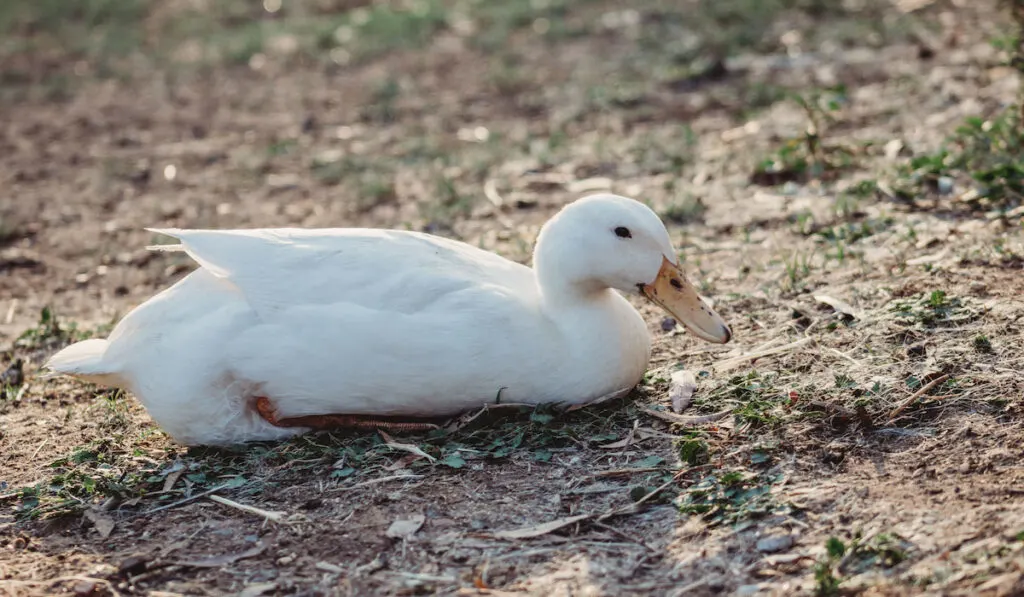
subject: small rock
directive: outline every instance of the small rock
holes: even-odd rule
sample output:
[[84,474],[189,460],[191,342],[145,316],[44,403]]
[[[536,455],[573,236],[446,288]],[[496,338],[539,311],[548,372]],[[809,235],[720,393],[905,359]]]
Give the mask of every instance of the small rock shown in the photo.
[[675,329],[677,323],[675,319],[671,317],[666,317],[661,320],[661,329],[665,332],[670,332]]
[[955,182],[951,177],[944,176],[937,178],[937,189],[940,195],[947,195],[952,193],[954,188]]
[[106,592],[100,584],[99,582],[90,580],[83,580],[78,582],[73,586],[72,590],[75,597],[95,597],[106,594]]
[[400,519],[393,522],[385,532],[386,536],[392,538],[402,538],[410,536],[419,530],[425,522],[425,515],[414,515],[407,519]]
[[148,562],[143,556],[130,556],[121,562],[118,571],[118,575],[124,578],[140,574],[146,571]]
[[786,550],[793,546],[795,541],[792,535],[771,535],[758,540],[756,544],[756,549],[761,552],[768,553],[773,553]]

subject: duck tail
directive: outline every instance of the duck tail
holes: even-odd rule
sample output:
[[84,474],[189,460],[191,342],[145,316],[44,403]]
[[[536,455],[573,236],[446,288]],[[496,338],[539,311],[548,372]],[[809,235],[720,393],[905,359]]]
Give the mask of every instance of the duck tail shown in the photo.
[[117,368],[104,360],[109,344],[108,340],[102,339],[90,339],[75,343],[63,349],[51,357],[43,367],[53,371],[55,375],[68,375],[101,385],[114,386],[121,386],[122,379]]

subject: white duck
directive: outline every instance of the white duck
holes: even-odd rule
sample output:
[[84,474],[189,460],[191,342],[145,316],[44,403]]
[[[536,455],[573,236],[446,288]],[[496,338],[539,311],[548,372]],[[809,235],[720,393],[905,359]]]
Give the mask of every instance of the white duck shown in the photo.
[[618,292],[645,294],[705,341],[724,343],[730,340],[730,328],[703,302],[685,278],[664,225],[653,211],[633,199],[603,193],[572,202],[544,225],[535,246],[533,269],[460,242],[416,232],[362,229],[153,230],[176,238],[200,268],[127,314],[108,338],[75,343],[53,356],[46,366],[57,372],[133,392],[156,422],[179,443],[218,445],[285,438],[314,428],[359,423],[359,417],[418,416],[448,416],[496,402],[584,404],[625,394],[641,380],[650,357],[650,338],[643,318]]

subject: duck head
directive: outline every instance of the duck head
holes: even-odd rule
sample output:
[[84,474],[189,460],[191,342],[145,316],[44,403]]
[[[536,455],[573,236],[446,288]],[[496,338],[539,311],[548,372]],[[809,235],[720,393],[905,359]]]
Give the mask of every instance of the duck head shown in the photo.
[[599,194],[585,197],[567,205],[542,227],[534,253],[534,265],[545,300],[579,299],[583,295],[614,289],[627,293],[640,294],[661,307],[695,335],[709,342],[726,343],[731,339],[731,331],[719,315],[706,305],[686,278],[663,222],[649,207],[632,199],[610,194]]

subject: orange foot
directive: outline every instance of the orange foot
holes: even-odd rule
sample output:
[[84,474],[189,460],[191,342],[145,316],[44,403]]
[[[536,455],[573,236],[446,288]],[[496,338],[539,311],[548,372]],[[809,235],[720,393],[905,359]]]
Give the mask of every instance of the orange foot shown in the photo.
[[399,431],[421,431],[437,429],[438,425],[424,421],[410,420],[397,420],[385,417],[374,417],[362,415],[342,415],[338,414],[322,415],[310,415],[297,417],[283,418],[279,417],[276,409],[267,397],[256,397],[255,407],[260,416],[272,425],[280,427],[304,427],[321,430],[345,428],[352,429],[381,429]]

